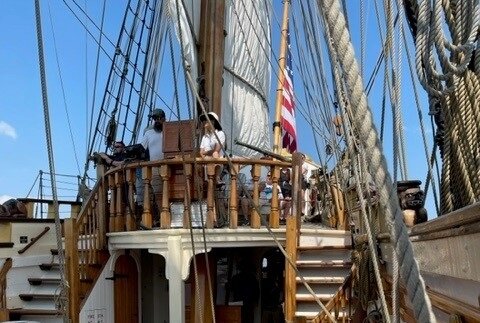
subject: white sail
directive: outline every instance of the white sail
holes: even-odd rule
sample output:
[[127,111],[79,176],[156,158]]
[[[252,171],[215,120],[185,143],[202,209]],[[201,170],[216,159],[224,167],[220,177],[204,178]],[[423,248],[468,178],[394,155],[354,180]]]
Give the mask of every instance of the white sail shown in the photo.
[[221,122],[227,137],[228,151],[237,156],[251,157],[258,155],[255,151],[233,144],[234,139],[265,149],[271,150],[270,127],[268,114],[268,94],[270,87],[271,68],[270,63],[270,45],[271,41],[270,28],[270,15],[264,1],[254,0],[240,3],[236,1],[226,1],[226,30],[222,98],[222,107]]
[[[183,55],[184,55],[187,67],[190,67],[190,71],[193,79],[197,79],[197,68],[198,54],[196,48],[196,40],[198,40],[200,25],[200,9],[201,1],[193,0],[171,0],[164,2],[167,7],[166,13],[175,29],[178,38],[183,46]],[[178,26],[179,27],[181,31],[181,39]]]
[[[270,14],[264,2],[259,0],[245,2],[241,5],[234,1],[227,1],[225,7],[225,43],[221,122],[223,129],[227,136],[227,151],[236,156],[251,157],[259,155],[255,151],[233,144],[235,139],[263,149],[271,149],[270,129],[268,113],[268,96],[271,75],[270,66]],[[179,38],[178,25],[180,23],[181,34],[185,59],[194,79],[196,78],[198,60],[195,44],[199,34],[200,12],[200,1],[189,1],[171,0],[167,3],[169,16]]]

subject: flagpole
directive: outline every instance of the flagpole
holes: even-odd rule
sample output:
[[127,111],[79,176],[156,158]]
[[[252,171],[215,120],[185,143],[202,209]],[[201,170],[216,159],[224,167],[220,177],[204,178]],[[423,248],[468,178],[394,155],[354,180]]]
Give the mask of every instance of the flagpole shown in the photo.
[[288,23],[288,19],[290,3],[290,0],[284,0],[282,25],[280,45],[280,57],[278,61],[279,65],[278,82],[277,88],[275,110],[274,133],[274,137],[273,152],[278,154],[280,152],[281,124],[281,114],[283,95],[283,85],[285,78],[285,71],[286,59],[287,45]]

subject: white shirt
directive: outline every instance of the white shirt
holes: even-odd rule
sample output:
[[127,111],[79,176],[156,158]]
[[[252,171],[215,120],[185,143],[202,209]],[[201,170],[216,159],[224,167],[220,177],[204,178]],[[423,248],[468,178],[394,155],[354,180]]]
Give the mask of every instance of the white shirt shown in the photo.
[[143,139],[141,143],[145,149],[149,150],[150,161],[159,160],[163,159],[164,156],[163,151],[163,132],[158,132],[153,129],[148,129],[145,133]]
[[[220,130],[215,130],[215,135],[214,133],[208,134],[204,134],[201,141],[200,148],[200,149],[204,149],[206,152],[210,152],[214,150],[215,148],[216,143],[218,142],[216,136],[218,136],[218,138],[222,147],[225,145],[226,137],[224,132]],[[222,148],[219,153],[220,157],[224,156]]]

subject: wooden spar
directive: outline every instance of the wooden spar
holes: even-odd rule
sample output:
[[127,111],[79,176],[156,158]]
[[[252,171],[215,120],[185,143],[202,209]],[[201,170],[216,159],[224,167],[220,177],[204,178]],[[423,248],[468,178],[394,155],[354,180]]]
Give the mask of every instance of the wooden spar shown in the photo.
[[283,84],[285,78],[284,74],[286,57],[287,47],[288,20],[290,0],[285,0],[283,8],[283,15],[280,48],[280,57],[278,61],[279,65],[278,81],[277,88],[275,110],[274,133],[274,140],[273,149],[274,153],[279,153],[280,149],[281,125],[280,126],[281,114]]
[[207,110],[212,111],[221,117],[221,96],[223,79],[222,78],[224,62],[224,42],[225,0],[202,0],[201,9],[199,58],[200,56],[199,75],[204,74],[205,80],[205,94],[209,101]]

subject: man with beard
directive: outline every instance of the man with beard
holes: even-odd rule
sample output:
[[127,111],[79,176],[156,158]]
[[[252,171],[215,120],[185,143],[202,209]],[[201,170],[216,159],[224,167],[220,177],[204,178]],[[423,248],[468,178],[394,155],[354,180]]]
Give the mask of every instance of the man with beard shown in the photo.
[[[166,120],[165,113],[162,109],[153,109],[149,116],[153,121],[153,126],[150,127],[145,131],[144,136],[141,142],[142,146],[149,152],[149,160],[152,161],[160,160],[164,158],[163,149],[163,124]],[[154,212],[159,209],[156,201],[159,201],[159,196],[162,191],[162,184],[158,167],[154,167],[152,170],[152,175],[151,184],[153,193],[155,198],[153,200],[153,210]],[[137,183],[136,187],[137,199],[137,203],[139,206],[143,206],[144,198],[143,194],[144,190],[141,169],[137,169]]]

